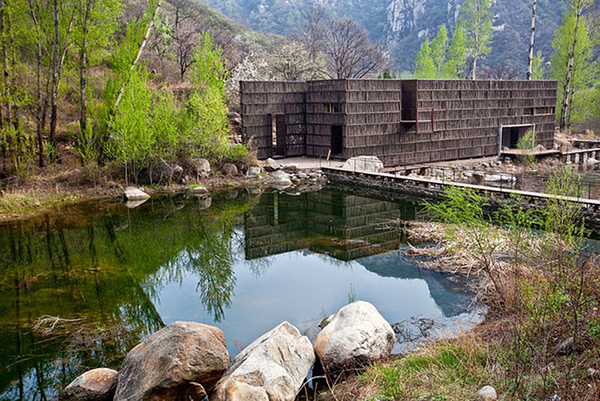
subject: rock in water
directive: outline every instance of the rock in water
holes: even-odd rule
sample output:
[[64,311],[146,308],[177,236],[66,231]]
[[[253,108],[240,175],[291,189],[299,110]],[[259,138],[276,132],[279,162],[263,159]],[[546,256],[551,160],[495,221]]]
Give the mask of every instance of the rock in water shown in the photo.
[[497,400],[497,394],[495,388],[490,386],[485,386],[479,390],[477,394],[479,398],[485,401],[490,401]]
[[304,380],[315,362],[315,356],[313,348],[309,339],[301,335],[297,328],[286,321],[256,340],[246,348],[236,357],[232,366],[216,386],[211,401],[273,400],[290,401],[294,400]]
[[223,333],[216,327],[190,322],[176,322],[160,330],[132,349],[127,355],[119,373],[115,401],[134,400],[171,400],[174,393],[184,394],[197,393],[200,388],[210,390],[227,370],[230,361]]
[[137,201],[146,200],[150,198],[148,194],[141,190],[137,188],[133,187],[129,187],[125,190],[124,195],[124,199],[127,201]]
[[358,156],[347,160],[345,164],[343,165],[343,169],[359,171],[368,172],[373,172],[377,173],[382,171],[384,169],[384,165],[378,157],[374,156]]
[[372,304],[362,301],[357,301],[344,307],[337,312],[331,321],[319,334],[315,342],[315,351],[323,366],[325,372],[330,373],[340,372],[352,368],[361,368],[371,363],[389,356],[395,344],[395,336],[392,327],[380,314]]
[[118,372],[114,370],[105,368],[98,368],[86,372],[78,377],[64,389],[60,396],[60,401],[105,401],[112,400],[114,395],[117,384],[117,378]]

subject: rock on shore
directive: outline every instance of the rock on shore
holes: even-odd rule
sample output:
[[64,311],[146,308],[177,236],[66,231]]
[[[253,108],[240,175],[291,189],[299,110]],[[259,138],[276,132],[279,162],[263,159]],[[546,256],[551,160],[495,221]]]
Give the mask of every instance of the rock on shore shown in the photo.
[[395,336],[392,327],[380,314],[372,304],[362,301],[357,301],[344,307],[338,311],[330,322],[318,335],[315,344],[315,351],[326,373],[334,373],[353,368],[361,368],[371,363],[389,356],[395,344]]
[[115,401],[152,400],[171,400],[174,394],[188,394],[192,399],[210,389],[227,370],[230,361],[223,333],[219,328],[192,322],[176,322],[160,330],[132,349],[126,357],[119,373]]
[[301,335],[297,328],[286,321],[256,340],[246,348],[236,357],[232,366],[216,386],[215,390],[211,399],[215,401],[270,400],[293,401],[303,382],[315,362],[315,356],[313,348],[309,339]]

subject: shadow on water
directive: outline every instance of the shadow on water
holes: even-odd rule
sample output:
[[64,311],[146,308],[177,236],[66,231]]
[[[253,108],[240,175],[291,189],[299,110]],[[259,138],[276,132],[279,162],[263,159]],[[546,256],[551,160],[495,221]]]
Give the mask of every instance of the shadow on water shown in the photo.
[[294,195],[267,193],[257,198],[238,191],[219,194],[212,199],[193,197],[168,197],[153,199],[133,211],[118,203],[93,203],[70,208],[38,218],[0,226],[0,399],[53,399],[58,391],[84,370],[102,366],[118,368],[128,350],[158,329],[179,319],[217,325],[224,331],[232,356],[255,338],[286,319],[313,337],[320,320],[356,298],[373,302],[390,322],[399,322],[413,317],[448,318],[470,312],[470,295],[463,285],[441,274],[421,270],[398,255],[404,232],[402,221],[415,219],[418,210],[414,204],[379,200],[330,190]]

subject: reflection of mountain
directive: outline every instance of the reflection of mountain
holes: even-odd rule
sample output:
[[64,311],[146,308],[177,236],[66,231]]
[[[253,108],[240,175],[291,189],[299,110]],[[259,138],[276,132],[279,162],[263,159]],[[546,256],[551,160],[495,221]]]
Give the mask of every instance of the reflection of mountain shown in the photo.
[[320,191],[297,196],[281,195],[274,193],[263,195],[258,205],[247,215],[245,223],[246,258],[250,260],[301,249],[308,249],[314,252],[326,254],[340,260],[349,261],[398,249],[402,232],[401,227],[388,224],[393,220],[414,220],[416,206],[412,204],[383,201],[334,191]]
[[425,281],[429,287],[430,295],[446,317],[455,316],[470,310],[469,306],[472,298],[465,290],[465,285],[451,280],[448,275],[446,275],[426,269],[417,269],[411,264],[404,263],[399,255],[395,253],[388,253],[358,260],[357,262],[362,265],[368,270],[377,274],[383,277],[393,277],[407,279],[420,279]]

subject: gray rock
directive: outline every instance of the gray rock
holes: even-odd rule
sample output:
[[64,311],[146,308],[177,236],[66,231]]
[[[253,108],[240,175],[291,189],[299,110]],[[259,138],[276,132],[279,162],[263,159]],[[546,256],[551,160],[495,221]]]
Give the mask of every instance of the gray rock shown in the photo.
[[188,189],[190,193],[198,195],[203,195],[208,193],[208,189],[203,186],[199,185],[194,185]]
[[308,175],[302,172],[299,172],[297,175],[298,178],[302,180],[308,179],[309,177]]
[[315,362],[315,355],[310,340],[306,337],[301,335],[297,328],[286,321],[253,342],[236,357],[233,364],[216,386],[211,399],[215,401],[254,400],[273,400],[290,401],[294,400],[304,380]]
[[534,150],[539,152],[543,152],[547,150],[542,144],[537,144],[539,145],[535,146]]
[[209,391],[226,371],[229,365],[229,357],[223,333],[220,329],[198,323],[188,322],[176,322],[160,330],[132,349],[127,355],[119,373],[115,401],[130,400],[168,400],[175,393],[194,393],[199,391],[198,384]]
[[247,177],[251,177],[254,178],[261,174],[261,170],[259,167],[253,166],[254,167],[249,167],[249,168],[246,174]]
[[479,398],[486,401],[490,401],[497,400],[497,394],[495,388],[490,386],[485,386],[479,390],[477,394]]
[[68,385],[61,393],[59,399],[62,401],[105,401],[112,400],[116,389],[118,372],[114,370],[105,368],[99,368],[85,372]]
[[137,201],[146,200],[150,198],[150,195],[149,195],[140,189],[133,187],[128,187],[124,192],[123,196],[126,201]]
[[209,176],[211,169],[211,167],[209,161],[203,158],[193,159],[194,169],[198,178],[205,178]]
[[326,372],[335,373],[352,368],[361,368],[371,363],[389,356],[395,344],[395,336],[392,327],[380,314],[372,304],[362,301],[356,301],[339,310],[331,321],[319,334],[315,342],[315,350]]
[[284,189],[289,187],[293,184],[291,180],[291,175],[281,170],[276,171],[270,174],[274,181],[273,180],[272,186],[277,189]]
[[289,164],[284,166],[283,165],[283,170],[289,173],[293,173],[298,171],[300,168],[301,167],[297,164]]
[[225,163],[222,167],[222,172],[227,176],[234,176],[238,175],[238,170],[236,166],[234,164],[230,163]]
[[599,163],[600,163],[597,159],[591,157],[587,159],[586,163],[589,165],[593,166],[598,164]]
[[268,172],[273,172],[279,170],[281,166],[273,159],[272,158],[268,158],[265,162],[264,169]]
[[377,173],[382,171],[384,169],[384,165],[378,157],[374,156],[358,156],[347,160],[345,164],[343,165],[343,169]]

